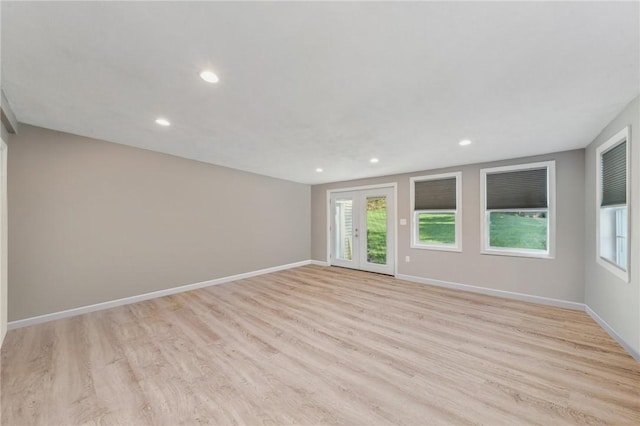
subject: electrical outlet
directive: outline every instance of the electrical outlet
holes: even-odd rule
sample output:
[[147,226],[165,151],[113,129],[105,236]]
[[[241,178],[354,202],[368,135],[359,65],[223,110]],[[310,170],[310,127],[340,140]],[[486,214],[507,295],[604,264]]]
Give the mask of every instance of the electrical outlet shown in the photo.
[[401,218],[400,221],[400,225],[402,226],[406,226],[407,224],[407,220],[405,218]]
[[405,262],[410,262],[410,256],[405,256]]

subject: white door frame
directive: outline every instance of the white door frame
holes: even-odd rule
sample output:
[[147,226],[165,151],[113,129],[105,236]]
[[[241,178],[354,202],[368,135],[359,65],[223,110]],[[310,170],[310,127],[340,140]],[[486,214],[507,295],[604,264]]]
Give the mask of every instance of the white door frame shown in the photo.
[[392,188],[393,192],[393,204],[392,209],[394,213],[393,228],[393,241],[394,255],[393,276],[397,276],[398,260],[398,231],[398,216],[397,207],[398,203],[397,190],[397,182],[392,182],[388,183],[370,185],[353,187],[329,189],[326,193],[326,264],[330,266],[331,262],[331,196],[333,193],[354,191],[385,188]]

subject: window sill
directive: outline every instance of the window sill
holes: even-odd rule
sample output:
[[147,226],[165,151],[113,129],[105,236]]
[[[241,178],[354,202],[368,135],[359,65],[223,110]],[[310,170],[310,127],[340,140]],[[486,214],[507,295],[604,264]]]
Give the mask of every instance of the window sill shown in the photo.
[[599,256],[597,256],[596,260],[599,265],[610,272],[618,278],[626,283],[630,283],[629,276],[629,271],[625,271],[618,267],[614,264]]
[[503,250],[491,249],[482,249],[480,254],[487,255],[496,255],[501,256],[520,257],[530,258],[547,259],[555,259],[555,256],[549,253],[543,253],[526,251],[512,250],[507,249]]
[[462,248],[458,246],[435,245],[417,244],[411,244],[410,248],[414,249],[427,250],[439,251],[456,252],[462,252]]

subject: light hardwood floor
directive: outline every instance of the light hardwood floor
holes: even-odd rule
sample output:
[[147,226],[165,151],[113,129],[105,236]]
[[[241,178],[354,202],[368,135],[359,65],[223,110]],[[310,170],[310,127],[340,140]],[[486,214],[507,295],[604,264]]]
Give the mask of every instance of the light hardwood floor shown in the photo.
[[336,268],[308,266],[11,331],[2,349],[1,418],[3,425],[136,424],[248,424],[252,425],[309,424],[381,425],[388,424],[640,424],[640,366],[585,313],[409,283],[384,276]]

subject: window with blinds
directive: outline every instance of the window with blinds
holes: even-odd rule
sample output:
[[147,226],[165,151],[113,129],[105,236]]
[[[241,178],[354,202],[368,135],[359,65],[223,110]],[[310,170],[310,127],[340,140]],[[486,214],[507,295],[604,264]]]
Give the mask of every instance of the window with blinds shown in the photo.
[[553,240],[552,221],[554,217],[552,196],[555,183],[555,161],[485,169],[481,169],[483,214],[483,253],[538,257],[552,257]]
[[597,206],[597,227],[596,231],[598,252],[597,259],[599,263],[625,281],[629,281],[629,268],[628,201],[628,183],[629,171],[628,164],[629,142],[629,132],[627,127],[596,149],[597,189],[598,193]]
[[412,238],[411,247],[416,248],[421,248],[454,251],[461,251],[461,222],[459,218],[461,201],[460,192],[461,172],[417,177],[410,178],[411,206],[413,212],[412,229]]
[[626,205],[627,185],[627,143],[624,141],[605,152],[601,156],[601,182],[602,188],[601,207],[620,205]]
[[546,209],[548,205],[547,176],[547,167],[542,167],[537,169],[506,172],[499,172],[488,174],[486,178],[487,198],[487,208],[492,210],[499,209]]

